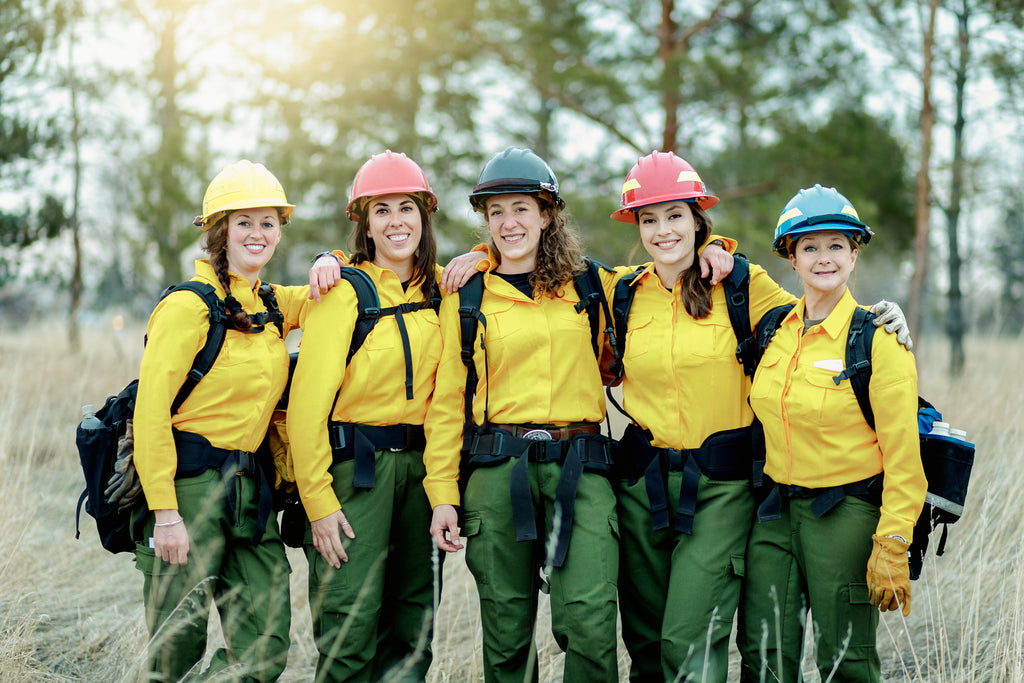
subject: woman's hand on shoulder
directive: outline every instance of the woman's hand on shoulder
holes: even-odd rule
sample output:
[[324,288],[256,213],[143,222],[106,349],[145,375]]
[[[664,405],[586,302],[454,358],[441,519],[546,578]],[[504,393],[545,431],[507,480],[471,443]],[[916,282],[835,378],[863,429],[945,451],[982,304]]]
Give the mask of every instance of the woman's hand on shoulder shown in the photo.
[[309,272],[309,298],[318,302],[321,300],[321,294],[326,292],[336,285],[340,278],[340,262],[336,256],[330,253],[324,253],[317,258]]
[[705,279],[711,276],[710,284],[715,285],[731,273],[733,266],[734,259],[732,254],[716,244],[712,243],[705,247],[701,252],[700,256],[701,278]]
[[472,251],[454,257],[444,268],[439,284],[440,289],[449,294],[456,293],[477,271],[476,265],[488,255],[484,252]]

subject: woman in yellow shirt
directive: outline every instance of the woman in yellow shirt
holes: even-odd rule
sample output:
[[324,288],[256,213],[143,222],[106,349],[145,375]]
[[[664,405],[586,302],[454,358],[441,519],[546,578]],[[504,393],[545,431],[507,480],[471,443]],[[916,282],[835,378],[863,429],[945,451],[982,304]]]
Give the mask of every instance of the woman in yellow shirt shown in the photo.
[[424,420],[433,392],[442,341],[436,308],[437,288],[436,247],[430,219],[438,203],[420,166],[403,154],[388,152],[370,157],[353,180],[347,212],[354,223],[354,250],[348,260],[371,280],[380,300],[381,314],[365,341],[349,360],[349,348],[359,311],[353,288],[346,280],[308,309],[302,320],[303,338],[290,392],[287,427],[300,497],[312,526],[305,543],[309,569],[309,599],[318,654],[317,680],[342,681],[423,680],[431,661],[434,574],[431,561],[430,508],[423,490]]
[[[151,674],[178,681],[203,659],[210,602],[216,599],[227,646],[213,654],[209,674],[229,668],[242,680],[275,680],[286,667],[290,624],[289,567],[274,514],[270,511],[269,484],[256,452],[265,437],[271,414],[286,385],[289,358],[282,338],[296,324],[309,292],[307,287],[273,287],[269,298],[258,276],[273,254],[293,209],[276,178],[261,165],[242,160],[223,169],[208,186],[197,225],[206,231],[204,245],[210,259],[197,261],[195,281],[212,286],[225,307],[225,319],[212,321],[210,309],[194,292],[176,291],[163,298],[149,319],[134,416],[135,464],[149,510],[136,549],[137,566],[144,574],[146,617],[151,640],[148,663]],[[211,324],[227,325],[225,340],[212,368],[173,415],[171,407],[198,351],[204,346]],[[275,300],[281,316],[272,314]]]
[[[585,267],[578,240],[567,224],[557,180],[548,165],[530,150],[510,147],[487,162],[470,198],[473,208],[485,214],[493,252],[484,263],[483,290],[479,310],[485,322],[477,326],[472,360],[478,379],[475,395],[465,396],[467,369],[461,357],[459,300],[453,296],[443,302],[440,315],[444,342],[434,399],[428,412],[425,490],[434,510],[430,530],[440,548],[451,553],[461,548],[456,507],[462,504],[462,535],[467,538],[467,564],[476,580],[481,602],[485,681],[536,681],[538,673],[533,638],[539,588],[550,587],[553,636],[566,653],[563,681],[617,681],[616,631],[617,527],[614,495],[609,478],[610,444],[599,428],[605,413],[601,379],[587,314],[576,310],[579,300],[572,278]],[[467,457],[460,467],[466,400],[471,402],[473,436]],[[555,528],[551,554],[544,546]]]
[[[619,521],[622,529],[619,589],[623,638],[631,657],[631,680],[660,681],[694,676],[696,680],[725,682],[728,671],[728,646],[737,604],[754,501],[750,485],[751,461],[750,425],[754,417],[747,402],[750,381],[736,357],[737,341],[731,323],[723,285],[702,278],[698,250],[713,239],[708,209],[718,203],[690,163],[670,152],[654,152],[639,159],[624,181],[620,208],[611,218],[637,225],[643,246],[653,260],[632,280],[633,296],[624,346],[622,391],[625,409],[633,419],[621,439],[617,460],[623,476],[616,481]],[[750,325],[775,306],[796,301],[755,264],[750,264],[748,302]],[[619,277],[637,268],[617,268]]]
[[758,366],[749,401],[764,429],[766,452],[764,476],[772,486],[749,540],[743,603],[743,680],[798,681],[807,610],[814,625],[817,664],[822,677],[848,681],[878,681],[881,677],[875,636],[879,611],[901,608],[905,617],[911,611],[907,551],[927,490],[920,456],[917,420],[917,377],[913,355],[889,335],[875,335],[871,356],[870,401],[876,408],[874,430],[865,420],[849,381],[842,378],[848,333],[857,304],[847,287],[860,251],[873,235],[848,200],[834,189],[816,185],[794,195],[780,216],[773,245],[776,253],[789,260],[804,282],[804,296],[784,318]]

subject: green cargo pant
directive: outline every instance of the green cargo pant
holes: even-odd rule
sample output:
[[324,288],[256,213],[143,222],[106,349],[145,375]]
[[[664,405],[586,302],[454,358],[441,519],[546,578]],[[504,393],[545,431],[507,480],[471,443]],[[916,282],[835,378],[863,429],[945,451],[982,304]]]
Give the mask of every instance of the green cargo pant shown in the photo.
[[[306,553],[309,564],[309,601],[313,620],[314,636],[319,651],[317,681],[423,681],[430,665],[434,601],[433,545],[429,530],[432,512],[421,483],[425,473],[421,450],[396,452],[380,451],[375,452],[375,487],[368,490],[353,487],[354,460],[332,465],[333,489],[357,538],[341,537],[349,560],[338,571],[329,565],[313,547],[311,535],[307,537]],[[440,564],[437,575],[438,595],[440,590]]]
[[185,566],[171,565],[156,558],[148,543],[153,534],[154,517],[150,513],[144,527],[143,542],[136,545],[137,568],[144,573],[144,596],[148,629],[151,637],[148,660],[150,675],[162,681],[178,681],[202,660],[207,640],[207,625],[211,601],[215,599],[220,614],[226,647],[215,652],[205,678],[230,667],[236,680],[269,681],[277,680],[286,666],[289,643],[290,614],[289,565],[279,534],[276,517],[271,514],[259,546],[251,544],[258,512],[259,481],[245,476],[234,476],[238,506],[234,513],[226,506],[224,484],[219,471],[210,468],[197,476],[174,481],[178,506],[188,531],[190,548]]
[[692,536],[673,530],[683,472],[669,472],[666,481],[669,527],[654,532],[645,480],[617,482],[618,513],[621,530],[619,592],[623,639],[631,658],[630,680],[647,682],[685,680],[688,673],[695,673],[695,681],[725,682],[728,671],[729,641],[740,592],[746,546],[753,517],[753,496],[748,481],[716,481],[700,476]]
[[[465,493],[462,534],[466,539],[466,564],[474,576],[480,597],[485,677],[487,683],[537,681],[538,671],[533,635],[548,533],[552,527],[556,487],[563,467],[557,463],[528,463],[534,517],[539,538],[533,541],[516,542],[510,491],[510,473],[515,459],[495,466],[476,469],[470,476]],[[582,473],[576,494],[570,545],[564,565],[551,571],[550,586],[552,629],[555,641],[566,654],[562,679],[567,683],[597,683],[617,680],[616,585],[618,570],[618,534],[614,494],[608,479],[596,473]]]
[[816,660],[823,681],[835,670],[832,680],[851,682],[873,682],[881,680],[879,656],[876,647],[876,632],[879,616],[878,609],[870,604],[866,584],[866,570],[879,513],[877,506],[853,497],[847,497],[819,519],[810,509],[813,499],[781,500],[781,520],[755,523],[748,546],[746,579],[741,607],[742,618],[740,644],[744,681],[799,681],[807,610],[814,625]]

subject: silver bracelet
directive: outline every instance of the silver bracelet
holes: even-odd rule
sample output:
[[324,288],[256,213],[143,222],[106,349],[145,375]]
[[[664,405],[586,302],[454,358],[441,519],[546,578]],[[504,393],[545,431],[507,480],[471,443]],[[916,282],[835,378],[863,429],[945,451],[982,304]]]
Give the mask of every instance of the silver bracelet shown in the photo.
[[176,525],[181,523],[184,521],[182,517],[174,521],[161,523],[154,523],[154,526],[159,527],[168,527]]

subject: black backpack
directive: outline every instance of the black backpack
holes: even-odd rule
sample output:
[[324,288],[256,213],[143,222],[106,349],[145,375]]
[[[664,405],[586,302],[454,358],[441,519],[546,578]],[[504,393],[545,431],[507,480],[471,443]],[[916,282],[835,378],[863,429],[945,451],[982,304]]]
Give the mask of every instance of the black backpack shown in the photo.
[[[750,324],[749,303],[749,261],[740,253],[734,256],[733,268],[729,275],[722,280],[729,318],[737,343],[736,358],[743,367],[745,374],[752,377],[756,367],[756,341]],[[616,284],[613,297],[612,310],[614,333],[611,337],[614,353],[611,369],[614,379],[606,389],[607,398],[619,411],[633,422],[639,425],[618,403],[611,392],[611,386],[619,381],[624,374],[623,357],[627,337],[629,316],[636,288],[633,283],[648,266],[638,266],[633,272],[622,277]]]
[[[944,553],[949,524],[957,522],[962,514],[975,453],[975,444],[947,436],[922,433],[920,437],[920,450],[928,487],[925,504],[915,526],[914,541],[910,549],[910,577],[915,580],[920,577],[924,557],[928,547],[930,533],[941,523],[942,532],[936,552],[939,557]],[[832,379],[837,386],[845,379],[849,380],[862,413],[870,428],[875,429],[874,413],[870,402],[869,385],[872,371],[871,362],[872,343],[876,328],[873,322],[875,315],[857,306],[854,311],[847,338],[844,370]],[[792,310],[793,305],[782,305],[768,311],[759,321],[755,334],[754,369],[786,316]],[[930,429],[932,420],[941,417],[930,402],[919,396],[919,427]],[[754,465],[763,467],[763,459]],[[760,478],[755,471],[755,481]]]
[[[119,439],[124,436],[128,421],[133,416],[138,385],[136,378],[115,396],[110,396],[94,416],[83,419],[76,432],[76,442],[85,479],[85,488],[79,498],[76,511],[76,539],[80,537],[80,517],[83,506],[86,512],[95,519],[101,542],[104,548],[113,553],[132,551],[135,547],[130,523],[131,511],[118,509],[108,503],[104,492],[114,471]],[[195,281],[188,281],[166,288],[160,299],[175,291],[190,291],[201,298],[209,310],[210,324],[206,341],[195,357],[188,374],[171,405],[171,415],[175,414],[194,389],[212,367],[223,345],[229,320],[225,310],[225,302],[217,296],[215,288],[211,285]],[[280,329],[283,322],[271,285],[265,283],[258,292],[268,310],[252,316],[253,332],[262,332],[267,323],[275,323]]]
[[[473,422],[472,405],[478,381],[475,365],[473,361],[477,324],[486,328],[486,319],[480,310],[483,293],[483,274],[477,272],[458,290],[460,325],[461,358],[467,369],[465,397],[464,453],[468,451],[468,440],[472,438]],[[592,346],[596,357],[600,360],[603,345],[601,337],[602,333],[610,334],[613,349],[617,353],[618,345],[615,341],[615,334],[598,268],[608,268],[590,258],[585,258],[585,268],[572,280],[580,301],[575,306],[577,314],[586,311],[590,323]],[[603,331],[600,327],[600,317],[603,308],[607,324]],[[485,406],[485,429],[488,424],[488,414]]]

